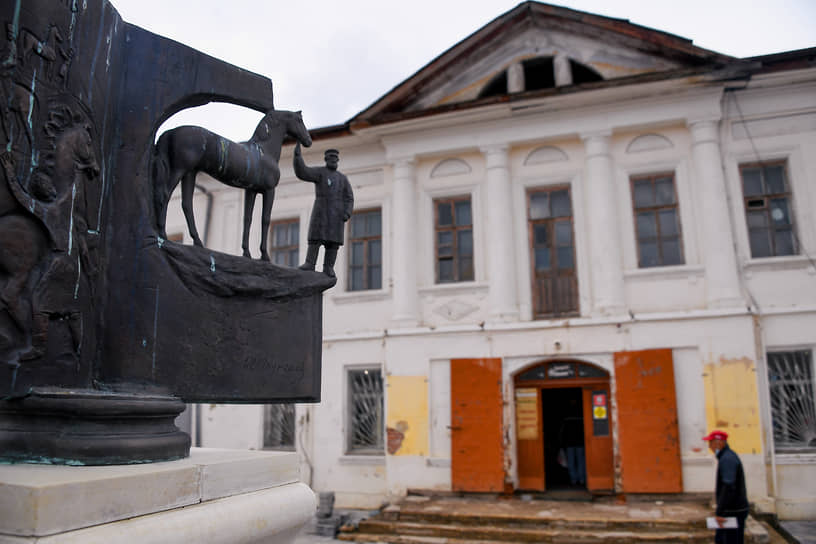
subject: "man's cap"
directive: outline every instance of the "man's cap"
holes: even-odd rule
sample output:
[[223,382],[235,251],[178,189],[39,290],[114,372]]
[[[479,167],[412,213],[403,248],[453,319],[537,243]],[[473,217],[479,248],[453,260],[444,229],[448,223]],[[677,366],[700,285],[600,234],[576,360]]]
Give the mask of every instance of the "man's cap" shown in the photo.
[[727,440],[728,436],[726,432],[719,430],[712,430],[707,436],[703,437],[703,441],[718,440]]
[[324,152],[324,156],[332,155],[339,156],[339,151],[336,149],[328,149]]

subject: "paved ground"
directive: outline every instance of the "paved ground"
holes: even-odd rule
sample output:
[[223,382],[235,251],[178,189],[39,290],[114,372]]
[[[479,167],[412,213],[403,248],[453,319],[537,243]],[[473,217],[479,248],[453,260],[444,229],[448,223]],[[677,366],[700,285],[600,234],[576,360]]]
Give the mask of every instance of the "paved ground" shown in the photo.
[[780,526],[798,541],[798,544],[816,544],[816,521],[784,521],[780,523]]

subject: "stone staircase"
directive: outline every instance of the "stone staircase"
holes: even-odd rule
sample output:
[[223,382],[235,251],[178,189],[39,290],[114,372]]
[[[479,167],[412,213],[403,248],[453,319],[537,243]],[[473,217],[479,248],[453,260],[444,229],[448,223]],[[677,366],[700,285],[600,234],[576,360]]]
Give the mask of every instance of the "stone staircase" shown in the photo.
[[[338,540],[368,543],[413,544],[459,544],[562,543],[567,544],[602,543],[709,543],[713,541],[713,531],[705,529],[705,517],[712,514],[706,504],[690,501],[665,502],[661,501],[618,503],[612,498],[583,502],[571,502],[497,497],[489,500],[484,498],[420,497],[407,496],[401,503],[388,506],[375,516],[359,522],[356,528],[346,528],[337,535]],[[750,517],[746,532],[746,542],[759,544],[768,542],[768,532]]]

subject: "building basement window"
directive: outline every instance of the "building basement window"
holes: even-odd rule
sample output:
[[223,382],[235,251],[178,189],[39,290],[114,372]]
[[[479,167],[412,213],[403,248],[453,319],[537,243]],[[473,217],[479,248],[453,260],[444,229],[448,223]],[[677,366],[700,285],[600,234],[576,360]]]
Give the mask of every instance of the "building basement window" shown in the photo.
[[775,452],[784,453],[816,453],[816,399],[814,395],[814,380],[813,355],[811,349],[768,353],[767,360]]
[[295,404],[269,404],[264,407],[264,425],[263,448],[268,449],[291,451],[295,449]]
[[348,422],[347,453],[354,454],[384,455],[384,406],[383,383],[381,370],[377,368],[348,370],[347,376],[348,380]]

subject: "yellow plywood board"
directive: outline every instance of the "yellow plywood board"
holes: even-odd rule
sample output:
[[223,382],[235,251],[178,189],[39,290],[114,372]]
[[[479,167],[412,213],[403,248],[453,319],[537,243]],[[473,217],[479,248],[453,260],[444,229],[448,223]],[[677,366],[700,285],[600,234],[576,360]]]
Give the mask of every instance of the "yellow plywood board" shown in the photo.
[[428,380],[426,376],[402,376],[392,375],[387,377],[387,450],[390,455],[407,455],[424,456],[428,454],[429,448],[429,421]]
[[760,410],[755,363],[747,358],[730,359],[722,357],[718,362],[705,364],[704,378],[707,430],[716,429],[722,430],[729,434],[728,442],[731,448],[738,453],[759,454],[762,450]]

